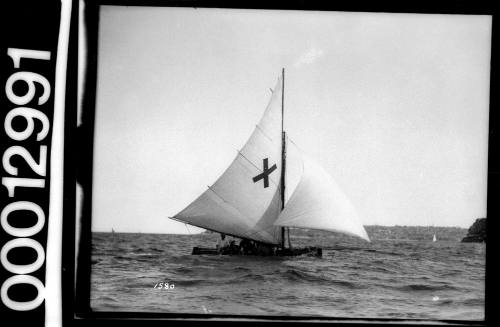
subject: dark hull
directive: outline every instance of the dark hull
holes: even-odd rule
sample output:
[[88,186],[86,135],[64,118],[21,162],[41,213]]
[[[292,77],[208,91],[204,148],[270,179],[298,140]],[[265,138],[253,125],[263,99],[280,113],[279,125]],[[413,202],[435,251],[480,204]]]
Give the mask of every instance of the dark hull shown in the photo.
[[275,253],[271,254],[242,254],[238,252],[234,252],[228,251],[229,252],[220,253],[215,249],[212,248],[194,247],[191,255],[227,255],[250,256],[291,256],[308,255],[313,256],[322,257],[322,249],[317,247],[294,248],[290,249],[278,249]]

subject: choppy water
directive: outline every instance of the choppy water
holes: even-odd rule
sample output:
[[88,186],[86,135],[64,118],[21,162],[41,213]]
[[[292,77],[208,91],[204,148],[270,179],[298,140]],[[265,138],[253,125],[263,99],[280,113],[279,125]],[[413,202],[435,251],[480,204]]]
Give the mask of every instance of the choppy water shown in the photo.
[[[323,247],[323,258],[303,256],[296,257],[212,256],[194,256],[190,254],[193,246],[214,246],[219,234],[184,235],[105,233],[93,233],[91,305],[95,311],[126,311],[264,315],[282,315],[379,318],[484,320],[485,244],[459,243],[467,230],[440,228],[437,242],[432,242],[432,233],[425,229],[414,232],[403,227],[368,227],[371,243],[327,232],[292,230],[292,243],[297,246],[314,245]],[[174,284],[174,289],[154,288],[159,282]]]

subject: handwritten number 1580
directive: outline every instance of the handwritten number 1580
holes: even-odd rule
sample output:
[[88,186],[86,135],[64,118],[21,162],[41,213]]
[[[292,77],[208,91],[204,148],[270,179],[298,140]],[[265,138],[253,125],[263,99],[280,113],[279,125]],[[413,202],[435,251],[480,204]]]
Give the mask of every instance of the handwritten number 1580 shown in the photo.
[[160,289],[164,288],[162,289],[174,289],[175,285],[174,284],[170,284],[167,282],[161,282],[156,284],[155,284],[154,288],[156,289],[156,288]]

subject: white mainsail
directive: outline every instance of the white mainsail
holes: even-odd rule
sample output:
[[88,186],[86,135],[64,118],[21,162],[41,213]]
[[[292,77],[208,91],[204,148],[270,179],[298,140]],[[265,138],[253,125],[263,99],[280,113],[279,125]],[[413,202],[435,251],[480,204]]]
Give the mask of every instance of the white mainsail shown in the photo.
[[332,178],[325,170],[301,153],[292,141],[286,138],[286,189],[289,196],[285,196],[285,206],[282,212],[281,188],[282,154],[282,114],[283,80],[280,76],[263,116],[247,142],[227,169],[212,186],[184,209],[172,218],[192,225],[235,236],[272,244],[281,244],[282,238],[281,227],[294,227],[332,231],[357,236],[369,241],[368,236],[351,203]]
[[302,168],[300,180],[293,192],[284,209],[275,222],[275,225],[282,226],[315,229],[337,232],[359,237],[367,241],[370,241],[368,236],[358,217],[355,208],[347,197],[330,175],[320,166],[311,159],[300,152],[296,146],[290,141],[287,146],[287,165],[289,161],[302,162]]
[[229,167],[213,185],[183,210],[172,218],[200,227],[240,237],[273,244],[280,244],[281,240],[280,227],[273,225],[281,209],[280,189],[281,167],[281,120],[282,81],[280,77],[262,118],[249,139]]

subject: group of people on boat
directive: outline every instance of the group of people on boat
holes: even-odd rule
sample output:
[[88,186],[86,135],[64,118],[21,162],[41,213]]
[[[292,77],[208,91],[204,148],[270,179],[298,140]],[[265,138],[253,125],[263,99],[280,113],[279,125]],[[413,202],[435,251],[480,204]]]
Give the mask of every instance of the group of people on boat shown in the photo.
[[229,240],[225,234],[221,234],[220,238],[217,242],[216,247],[217,251],[221,254],[235,254],[246,255],[273,255],[276,251],[276,247],[271,245],[267,244],[246,239],[241,239],[238,245],[235,239]]

